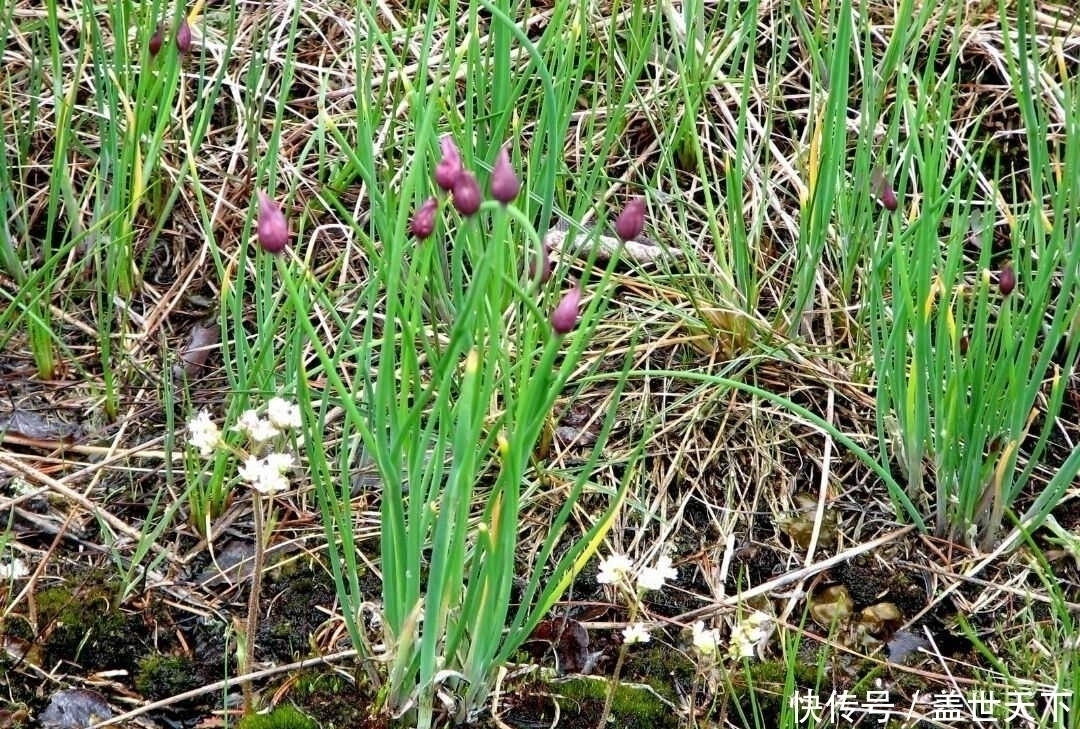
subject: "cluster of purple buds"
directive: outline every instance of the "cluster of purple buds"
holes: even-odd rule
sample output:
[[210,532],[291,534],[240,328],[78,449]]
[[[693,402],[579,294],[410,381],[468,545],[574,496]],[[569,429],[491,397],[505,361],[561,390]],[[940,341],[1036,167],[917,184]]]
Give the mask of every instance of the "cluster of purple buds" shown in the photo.
[[[175,34],[175,40],[178,51],[182,54],[186,53],[190,50],[192,43],[192,33],[190,25],[186,17],[184,17]],[[164,39],[164,30],[159,26],[152,35],[148,43],[148,49],[151,56],[156,56],[160,51],[163,45]]]
[[516,198],[520,190],[521,184],[515,173],[510,161],[508,145],[504,145],[498,152],[493,169],[491,181],[491,196],[500,203],[508,204]]
[[[447,135],[440,139],[441,157],[435,168],[434,179],[437,186],[451,195],[452,203],[460,214],[468,217],[478,213],[484,199],[481,187],[474,173],[465,168],[459,149],[451,136]],[[521,184],[510,162],[508,146],[504,146],[498,153],[491,179],[491,197],[501,203],[508,204],[516,198],[520,190]],[[433,234],[439,205],[438,200],[432,197],[427,199],[415,213],[410,224],[410,232],[419,239],[424,239]]]
[[410,222],[410,233],[417,238],[422,240],[427,238],[434,232],[439,205],[438,199],[434,197],[429,197],[422,204],[414,214]]
[[192,43],[192,35],[191,28],[186,17],[182,19],[176,34],[176,44],[178,49],[181,54],[185,54],[190,50]]

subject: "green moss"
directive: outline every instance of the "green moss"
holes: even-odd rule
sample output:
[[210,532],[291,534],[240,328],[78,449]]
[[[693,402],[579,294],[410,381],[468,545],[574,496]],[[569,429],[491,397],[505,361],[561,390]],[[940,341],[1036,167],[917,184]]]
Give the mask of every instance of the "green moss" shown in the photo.
[[688,685],[694,681],[696,666],[682,653],[659,645],[638,647],[627,655],[622,675],[632,677],[638,682],[647,684],[665,698],[673,702],[677,702],[678,696],[675,689],[676,685]]
[[36,633],[30,621],[20,615],[12,615],[0,621],[0,635],[2,635],[21,640],[26,640],[31,641],[35,639]]
[[102,592],[99,588],[91,587],[77,595],[75,590],[62,586],[47,588],[36,592],[34,596],[39,621],[46,624],[58,622],[68,624],[82,621],[84,613],[88,610],[99,612],[110,612],[110,596]]
[[822,678],[818,675],[818,665],[796,662],[790,665],[783,660],[749,661],[734,667],[728,675],[730,682],[725,705],[718,705],[717,709],[730,717],[738,717],[740,722],[755,726],[778,726],[787,704],[785,688],[789,673],[792,677],[796,691],[813,690],[821,684]]
[[335,672],[306,671],[298,677],[294,676],[289,695],[292,701],[313,717],[324,727],[336,729],[354,729],[382,724],[372,722],[372,690],[365,691],[363,686],[359,687],[350,679]]
[[750,661],[747,665],[748,674],[741,670],[736,672],[736,676],[741,676],[745,678],[747,685],[763,687],[783,687],[787,679],[788,674],[792,673],[796,687],[807,688],[814,688],[819,684],[818,666],[795,662],[792,666],[783,660]]
[[151,654],[143,657],[140,661],[134,683],[137,690],[145,697],[152,700],[158,700],[177,695],[196,687],[200,683],[193,662],[188,657]]
[[[679,726],[678,715],[652,692],[646,688],[632,684],[618,683],[615,688],[611,704],[609,724],[626,729],[675,729]],[[579,678],[574,678],[551,687],[559,698],[563,713],[569,713],[575,709],[578,715],[598,717],[603,708],[604,702],[611,685],[609,681]]]
[[39,623],[44,630],[43,659],[47,666],[63,661],[74,663],[88,670],[118,669],[133,670],[138,657],[144,650],[136,637],[142,633],[141,621],[136,617],[123,615],[111,605],[115,596],[104,586],[84,583],[77,591],[64,587],[50,587],[35,594]]
[[318,605],[331,604],[335,599],[334,588],[331,578],[323,572],[315,572],[305,566],[282,575],[264,588],[264,596],[273,595],[272,601],[268,601],[269,611],[268,617],[260,622],[257,644],[264,653],[280,661],[289,661],[311,654],[310,636],[315,633],[326,619],[326,615],[317,609]]
[[242,718],[238,724],[238,729],[319,729],[318,723],[292,706],[284,705],[275,708],[268,714],[250,714]]

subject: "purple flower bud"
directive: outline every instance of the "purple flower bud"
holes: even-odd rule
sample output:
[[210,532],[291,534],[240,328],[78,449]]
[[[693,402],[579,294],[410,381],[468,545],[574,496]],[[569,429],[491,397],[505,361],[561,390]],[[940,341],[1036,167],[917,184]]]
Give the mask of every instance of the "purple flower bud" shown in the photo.
[[530,257],[528,273],[530,280],[537,280],[541,283],[546,283],[550,278],[553,272],[554,266],[553,262],[550,257],[548,243],[542,243],[539,253],[534,257]]
[[286,247],[289,237],[288,223],[279,205],[261,191],[258,191],[259,211],[257,221],[257,238],[262,249],[272,254],[278,254]]
[[577,323],[582,293],[579,281],[575,282],[574,286],[565,293],[551,314],[551,322],[553,330],[560,335],[564,335],[572,330]]
[[639,196],[628,203],[616,219],[614,226],[616,234],[624,241],[631,241],[640,236],[644,228],[646,207],[645,199]]
[[410,232],[417,238],[421,240],[425,239],[433,233],[435,228],[436,217],[439,207],[438,200],[434,197],[430,197],[422,203],[415,213],[410,223]]
[[461,170],[452,188],[454,206],[462,215],[470,216],[476,213],[479,209],[483,200],[482,190],[474,174],[467,170]]
[[895,191],[890,183],[886,178],[882,169],[878,167],[872,170],[871,175],[871,182],[876,196],[879,202],[889,211],[895,211],[898,206],[898,200]]
[[1014,289],[1016,284],[1016,275],[1011,265],[1007,264],[998,272],[998,285],[1000,293],[1004,296],[1008,296]]
[[186,17],[182,19],[176,34],[176,46],[181,54],[185,54],[190,50],[192,43],[192,34],[191,29]]
[[434,176],[436,183],[442,190],[449,191],[453,189],[458,179],[464,170],[460,153],[451,135],[446,135],[441,138],[440,142],[442,157],[436,166]]
[[514,171],[509,158],[508,146],[504,145],[500,150],[496,158],[491,179],[491,194],[494,199],[502,203],[507,204],[513,201],[519,193],[521,184]]
[[148,49],[151,56],[155,56],[159,53],[163,43],[163,32],[159,25],[148,41]]

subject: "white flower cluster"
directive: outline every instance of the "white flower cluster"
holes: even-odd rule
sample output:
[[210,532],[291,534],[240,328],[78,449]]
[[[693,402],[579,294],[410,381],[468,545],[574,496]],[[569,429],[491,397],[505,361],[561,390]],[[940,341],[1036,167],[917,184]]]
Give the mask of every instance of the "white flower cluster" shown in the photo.
[[[259,446],[292,429],[301,427],[302,423],[299,406],[279,397],[272,397],[267,403],[265,417],[252,408],[244,411],[231,429],[241,433],[247,437],[251,445]],[[285,490],[290,486],[286,473],[295,465],[292,455],[276,452],[270,452],[261,457],[240,452],[244,460],[238,471],[239,477],[261,493],[270,494]],[[189,443],[206,458],[217,450],[229,447],[209,412],[205,409],[198,412],[187,424]]]
[[756,610],[735,626],[732,633],[728,651],[731,658],[736,660],[744,658],[752,658],[758,645],[767,639],[771,631],[771,619],[766,613]]
[[298,405],[289,402],[279,397],[273,397],[267,402],[266,417],[260,417],[256,411],[251,409],[244,411],[233,429],[245,434],[255,443],[261,443],[270,440],[279,434],[294,428],[299,428],[302,424]]
[[[598,583],[620,586],[629,589],[634,585],[635,570],[633,562],[626,555],[614,554],[601,560],[599,570],[596,578]],[[671,557],[662,554],[653,566],[642,568],[636,571],[636,587],[639,592],[662,589],[667,581],[677,579],[677,570],[673,567]],[[635,622],[623,629],[622,633],[625,644],[644,643],[651,639],[645,623]]]
[[[598,583],[607,584],[630,586],[634,568],[633,562],[627,556],[615,554],[601,560],[600,567],[596,578]],[[673,567],[671,557],[664,555],[658,558],[655,565],[651,567],[644,567],[637,571],[636,583],[638,590],[661,590],[667,580],[673,580],[677,578],[677,570]]]
[[651,638],[647,626],[643,623],[639,622],[635,622],[623,629],[622,633],[625,644],[644,643],[649,642]]
[[697,621],[691,626],[692,634],[692,642],[693,646],[698,653],[706,657],[714,657],[720,642],[719,630],[716,628],[706,629],[703,621]]
[[238,473],[241,479],[263,494],[270,494],[289,489],[289,483],[286,473],[294,465],[292,455],[280,453],[271,453],[264,458],[249,456],[239,468]]
[[[733,629],[728,647],[728,657],[734,660],[754,657],[757,646],[769,637],[772,619],[764,612],[754,611]],[[720,634],[717,628],[706,629],[703,621],[697,621],[691,627],[693,648],[703,657],[715,659],[720,645]]]
[[213,454],[216,449],[225,446],[218,427],[207,410],[201,410],[188,422],[188,438],[191,445],[197,448],[202,456],[207,457]]
[[[632,560],[625,555],[613,554],[601,560],[596,579],[598,583],[615,585],[629,590],[636,588],[639,597],[645,591],[662,589],[667,581],[677,579],[677,571],[668,555],[661,555],[653,566],[636,568]],[[755,609],[733,628],[727,652],[728,657],[734,660],[753,657],[758,646],[767,641],[772,629],[772,618],[767,614]],[[704,621],[699,620],[691,625],[692,647],[701,657],[714,661],[720,657],[721,636],[719,628],[706,628]],[[645,643],[651,640],[647,624],[633,621],[622,630],[623,644]]]

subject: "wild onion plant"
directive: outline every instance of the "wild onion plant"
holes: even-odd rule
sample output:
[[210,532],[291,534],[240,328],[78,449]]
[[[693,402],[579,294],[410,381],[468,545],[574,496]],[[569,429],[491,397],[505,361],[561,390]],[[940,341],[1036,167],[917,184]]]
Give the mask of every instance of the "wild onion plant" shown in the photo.
[[[519,184],[504,146],[497,154],[489,185],[492,199],[484,200],[477,176],[465,167],[455,141],[444,136],[432,181],[444,190],[418,204],[410,223],[382,241],[375,284],[369,287],[367,304],[380,323],[354,355],[355,380],[347,383],[339,373],[341,365],[317,340],[313,345],[329,387],[328,397],[317,401],[307,379],[301,381],[300,398],[315,423],[326,417],[328,403],[337,402],[345,413],[345,439],[358,439],[381,476],[381,619],[387,670],[382,696],[388,712],[430,727],[437,695],[454,709],[455,720],[472,718],[484,707],[497,673],[559,597],[609,526],[618,498],[582,538],[553,556],[585,477],[575,481],[532,565],[518,563],[519,514],[523,488],[533,479],[537,444],[548,425],[555,399],[567,383],[603,307],[610,284],[607,274],[594,277],[585,311],[582,285],[569,286],[528,263],[540,259],[544,242],[516,203]],[[309,460],[330,534],[331,563],[354,644],[371,652],[359,617],[362,602],[348,475],[335,479],[327,454],[312,448]],[[278,269],[291,295],[301,300],[308,295],[288,258],[280,257]],[[339,461],[345,475],[358,466],[344,448]],[[514,611],[510,592],[518,580],[523,588]]]
[[[587,260],[578,283],[571,283],[567,266],[552,272],[540,233],[551,226],[565,131],[581,79],[555,91],[552,77],[564,63],[573,69],[586,42],[549,48],[551,65],[512,18],[510,2],[470,4],[464,26],[473,38],[489,13],[491,35],[481,48],[465,42],[466,56],[450,54],[431,87],[410,88],[409,120],[383,122],[371,104],[393,77],[372,60],[395,55],[383,36],[358,31],[358,77],[354,118],[327,105],[312,135],[321,159],[334,159],[324,200],[346,221],[366,266],[362,283],[345,299],[310,270],[304,231],[256,262],[260,274],[273,272],[296,320],[285,342],[307,428],[305,449],[329,541],[328,561],[350,638],[364,660],[360,668],[379,689],[381,709],[418,727],[431,727],[437,705],[461,721],[482,711],[501,669],[572,582],[573,576],[598,546],[625,491],[616,492],[582,535],[568,542],[565,530],[614,419],[615,406],[608,410],[593,451],[575,474],[557,477],[565,496],[543,541],[521,562],[519,513],[525,492],[552,484],[540,465],[538,444],[549,438],[554,404],[575,373],[611,290],[610,274]],[[373,463],[379,477],[378,562],[361,554],[362,533],[352,508],[355,471]],[[538,112],[531,126],[527,157],[516,158],[521,123],[516,111],[525,97]],[[459,68],[466,78],[464,112],[444,120]],[[359,184],[365,193],[363,219],[335,191]],[[381,603],[362,590],[361,577],[376,568],[382,584]],[[393,129],[395,158],[377,140]],[[617,132],[606,136],[598,160],[617,145]],[[623,380],[615,374],[610,400],[617,403]],[[568,21],[564,5],[551,20],[554,28]],[[380,24],[361,6],[357,23]],[[442,47],[456,48],[457,23]],[[446,123],[452,134],[436,140],[438,123]],[[426,67],[431,45],[423,45],[420,64]],[[334,434],[333,442],[319,447],[323,432]]]
[[[948,156],[956,65],[897,86],[898,107],[917,121],[919,132],[912,135],[901,156],[912,198],[903,215],[881,216],[871,278],[870,302],[878,392],[878,413],[883,449],[887,443],[906,476],[912,502],[932,502],[937,534],[990,548],[1006,519],[1025,521],[1030,529],[1045,518],[1080,470],[1078,451],[1053,466],[1044,461],[1056,432],[1055,422],[1077,361],[1080,310],[1080,186],[1080,110],[1077,84],[1063,85],[1064,128],[1051,124],[1051,110],[1043,106],[1037,46],[1026,35],[1022,22],[1017,35],[1022,51],[1008,57],[1026,129],[1030,172],[1001,190],[979,185],[980,169],[993,168],[997,179],[1001,167],[985,146],[964,160]],[[1035,484],[1036,472],[1045,484],[1023,514],[1009,513],[1021,494]],[[995,245],[994,228],[1007,232],[1008,248]]]

